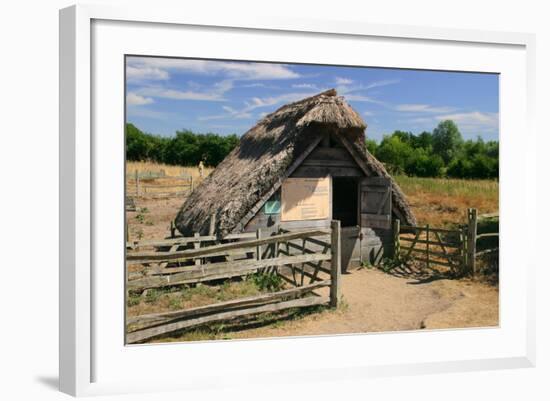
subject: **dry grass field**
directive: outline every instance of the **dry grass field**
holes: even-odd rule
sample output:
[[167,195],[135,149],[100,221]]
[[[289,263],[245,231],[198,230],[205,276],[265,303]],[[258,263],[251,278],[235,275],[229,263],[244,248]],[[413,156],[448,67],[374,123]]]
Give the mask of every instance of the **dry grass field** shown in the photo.
[[[159,172],[163,170],[167,176],[176,177],[186,175],[191,176],[198,181],[200,180],[200,176],[198,167],[190,167],[176,166],[144,161],[138,162],[126,162],[126,175],[133,175],[135,171],[142,172]],[[204,167],[204,178],[214,169],[209,167]]]
[[[249,322],[215,324],[190,331],[173,334],[153,341],[175,341],[246,338],[406,330],[496,326],[499,321],[499,296],[498,285],[467,278],[458,280],[440,279],[432,281],[419,281],[412,277],[397,277],[372,268],[358,270],[342,276],[343,303],[336,311],[317,307],[308,310],[294,310],[277,315],[267,314]],[[420,225],[429,224],[435,227],[452,227],[465,222],[467,207],[477,207],[480,213],[498,212],[498,181],[433,179],[398,176],[397,181],[407,196]],[[254,295],[266,291],[258,283],[251,279],[228,281],[222,285],[213,286],[205,284],[195,286],[148,290],[141,294],[129,294],[127,306],[128,316],[182,309]],[[136,198],[137,211],[126,213],[130,240],[166,238],[169,234],[170,223],[186,198],[186,193],[176,196]],[[200,183],[198,168],[170,166],[151,163],[131,163],[127,163],[127,172],[164,170],[167,176],[193,175],[196,184]],[[213,170],[205,169],[205,175]]]
[[443,228],[464,223],[466,219],[466,212],[468,208],[477,208],[479,214],[498,212],[499,208],[499,185],[497,180],[473,180],[433,178],[425,178],[401,176],[396,176],[395,178],[411,204],[419,225],[429,224],[435,227]]

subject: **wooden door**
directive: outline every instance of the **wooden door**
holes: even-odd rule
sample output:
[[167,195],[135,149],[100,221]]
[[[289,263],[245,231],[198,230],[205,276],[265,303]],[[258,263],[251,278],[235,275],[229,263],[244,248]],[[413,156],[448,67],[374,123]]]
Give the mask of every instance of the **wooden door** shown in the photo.
[[360,196],[361,200],[360,207],[360,223],[362,228],[385,229],[391,229],[392,219],[391,220],[392,208],[392,204],[391,183],[390,179],[383,177],[366,177],[361,180],[360,189]]

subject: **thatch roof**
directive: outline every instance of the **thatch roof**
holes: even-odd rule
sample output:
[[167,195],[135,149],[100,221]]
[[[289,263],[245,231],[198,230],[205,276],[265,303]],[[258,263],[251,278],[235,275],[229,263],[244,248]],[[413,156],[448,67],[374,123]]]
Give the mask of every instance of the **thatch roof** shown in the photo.
[[[289,169],[304,153],[321,140],[321,136],[328,131],[351,146],[356,157],[359,158],[369,175],[390,177],[381,163],[366,151],[364,140],[364,132],[366,125],[359,115],[333,89],[284,106],[260,120],[257,124],[243,135],[239,144],[191,194],[184,203],[176,218],[176,226],[183,235],[190,235],[195,232],[208,233],[211,215],[215,215],[215,231],[218,236],[241,230],[246,222],[246,216],[263,197],[288,174]],[[393,210],[405,224],[415,225],[416,221],[402,192],[396,183],[392,180],[393,190]]]

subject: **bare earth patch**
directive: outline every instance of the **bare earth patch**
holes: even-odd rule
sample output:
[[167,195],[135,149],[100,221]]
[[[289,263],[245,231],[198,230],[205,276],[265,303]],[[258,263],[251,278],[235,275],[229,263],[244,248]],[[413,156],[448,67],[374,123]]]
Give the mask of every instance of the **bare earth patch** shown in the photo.
[[265,327],[232,334],[234,338],[242,338],[356,333],[426,329],[432,329],[497,326],[499,321],[498,300],[498,289],[480,283],[463,280],[439,280],[416,285],[414,280],[394,276],[375,270],[362,269],[342,276],[343,301],[348,305],[341,310],[306,316],[302,319],[289,322],[282,327]]

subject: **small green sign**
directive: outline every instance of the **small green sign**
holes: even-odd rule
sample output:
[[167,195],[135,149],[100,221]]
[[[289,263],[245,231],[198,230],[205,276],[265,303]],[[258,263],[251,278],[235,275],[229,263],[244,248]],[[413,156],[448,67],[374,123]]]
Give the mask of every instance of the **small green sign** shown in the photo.
[[270,201],[266,201],[264,209],[265,214],[280,214],[281,204],[280,200],[272,200]]

